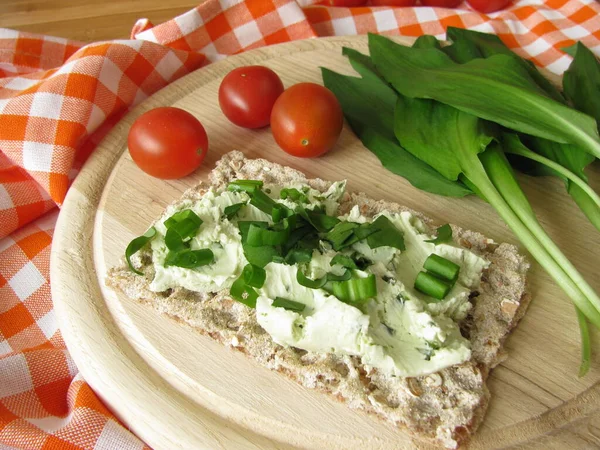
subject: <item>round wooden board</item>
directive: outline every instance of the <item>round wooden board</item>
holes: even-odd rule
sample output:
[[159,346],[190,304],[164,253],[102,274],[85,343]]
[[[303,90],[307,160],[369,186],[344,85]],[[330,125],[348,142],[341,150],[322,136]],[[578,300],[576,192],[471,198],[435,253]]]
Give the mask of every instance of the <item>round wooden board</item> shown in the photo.
[[[107,404],[137,435],[156,449],[201,448],[409,448],[414,445],[401,431],[256,365],[247,358],[179,325],[174,321],[107,289],[103,284],[107,268],[117,265],[129,240],[142,233],[155,218],[187,188],[204,179],[222,154],[237,148],[251,158],[261,157],[302,170],[306,175],[330,180],[347,179],[349,190],[364,191],[373,198],[391,200],[419,210],[442,224],[448,222],[482,232],[496,240],[517,243],[514,237],[489,206],[475,198],[453,199],[424,194],[384,169],[346,127],[335,149],[319,159],[296,159],[279,150],[268,130],[245,130],[228,123],[218,107],[217,92],[221,78],[237,65],[261,64],[275,69],[287,87],[301,81],[320,82],[320,65],[345,73],[353,73],[341,52],[342,45],[368,51],[364,36],[300,41],[264,48],[229,58],[191,74],[152,96],[124,118],[102,142],[71,187],[56,227],[51,262],[52,293],[63,336],[84,377]],[[579,337],[573,306],[536,263],[530,273],[530,290],[535,298],[526,316],[507,342],[508,359],[494,370],[488,382],[493,397],[485,420],[472,442],[472,448],[496,448],[525,445],[529,448],[588,448],[600,445],[600,366],[595,362],[588,377],[578,379]],[[191,111],[206,127],[210,141],[210,152],[202,168],[184,180],[164,181],[148,177],[135,166],[126,150],[126,137],[133,120],[147,109],[170,104]],[[600,237],[566,195],[558,180],[521,178],[544,227],[599,292]],[[600,171],[597,165],[591,177],[599,189]]]

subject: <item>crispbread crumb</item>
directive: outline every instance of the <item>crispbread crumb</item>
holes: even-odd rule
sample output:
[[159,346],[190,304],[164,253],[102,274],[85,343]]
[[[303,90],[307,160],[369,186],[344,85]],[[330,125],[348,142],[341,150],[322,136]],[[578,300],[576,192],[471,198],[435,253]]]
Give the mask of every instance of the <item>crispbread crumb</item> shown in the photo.
[[[150,304],[159,312],[168,315],[223,344],[242,352],[262,365],[287,375],[306,387],[327,393],[351,407],[371,413],[402,428],[416,438],[452,448],[467,441],[481,423],[491,396],[484,384],[489,372],[503,357],[502,348],[505,339],[523,315],[531,297],[525,291],[525,278],[529,265],[514,246],[506,244],[497,245],[482,235],[453,226],[453,234],[457,241],[491,262],[477,294],[472,297],[473,311],[460,327],[472,344],[472,360],[431,375],[411,378],[390,377],[373,369],[369,372],[357,357],[315,353],[293,348],[285,348],[275,343],[256,321],[254,311],[231,299],[226,291],[211,295],[196,293],[180,288],[164,293],[154,293],[147,288],[154,274],[150,259],[142,253],[135,262],[145,273],[144,277],[136,276],[124,266],[110,270],[106,281],[109,286],[121,290],[130,298]],[[248,161],[241,152],[234,151],[224,155],[210,175],[210,185],[220,189],[233,179],[260,179],[267,183],[285,184],[292,182],[308,183],[313,188],[324,191],[332,184],[319,179],[308,180],[301,172],[260,159]],[[371,216],[385,209],[392,211],[410,210],[397,204],[369,199],[364,193],[353,193],[345,195],[340,207],[340,213],[348,212],[353,205],[359,205],[362,213]],[[181,199],[198,199],[207,186],[197,186],[187,191]],[[430,226],[433,222],[419,213],[412,211]]]

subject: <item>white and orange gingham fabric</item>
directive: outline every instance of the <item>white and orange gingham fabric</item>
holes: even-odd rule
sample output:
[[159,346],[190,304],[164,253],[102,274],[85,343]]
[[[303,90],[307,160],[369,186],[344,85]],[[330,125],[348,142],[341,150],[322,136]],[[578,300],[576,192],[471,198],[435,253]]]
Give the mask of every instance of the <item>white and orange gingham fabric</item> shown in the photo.
[[407,8],[346,8],[324,7],[309,0],[209,0],[186,13],[156,27],[143,19],[134,24],[131,39],[87,44],[0,28],[0,449],[140,449],[146,446],[126,429],[99,400],[80,375],[63,342],[52,305],[49,283],[49,259],[53,232],[59,208],[74,177],[96,145],[126,111],[172,81],[215,60],[254,48],[293,40],[325,36],[376,33],[416,36],[429,33],[443,38],[446,26],[456,26],[498,34],[514,51],[559,74],[569,65],[570,58],[558,49],[580,40],[600,56],[600,4],[594,0],[519,0],[503,11],[486,16],[470,10],[466,3],[455,9],[421,7]]

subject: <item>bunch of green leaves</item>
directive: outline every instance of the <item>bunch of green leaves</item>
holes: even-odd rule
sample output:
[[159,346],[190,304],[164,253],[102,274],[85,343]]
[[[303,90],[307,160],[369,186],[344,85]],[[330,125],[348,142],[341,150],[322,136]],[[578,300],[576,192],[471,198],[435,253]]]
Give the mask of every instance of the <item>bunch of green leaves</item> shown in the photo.
[[[250,307],[254,307],[258,296],[255,289],[263,286],[264,280],[264,267],[272,262],[294,265],[304,265],[310,262],[314,251],[320,249],[320,241],[327,241],[335,251],[340,251],[348,248],[353,244],[364,239],[370,248],[389,246],[404,250],[404,241],[402,233],[386,216],[382,215],[372,222],[362,224],[341,220],[326,213],[323,207],[313,205],[309,208],[307,196],[294,188],[281,189],[280,197],[295,202],[295,206],[290,208],[268,196],[262,189],[262,183],[255,180],[237,180],[228,186],[229,190],[247,192],[250,198],[249,205],[259,209],[271,217],[271,221],[238,221],[244,255],[249,262],[242,274],[234,283],[230,291],[232,297]],[[331,261],[346,268],[344,275],[327,274],[319,280],[312,280],[305,276],[302,270],[298,270],[297,282],[303,286],[316,289],[328,286],[328,290],[341,300],[353,304],[359,304],[374,296],[376,283],[374,277],[355,276],[355,271],[360,267],[364,267],[360,257],[339,254]],[[240,208],[236,206],[231,215],[225,212],[225,217],[232,219]]]
[[[461,64],[477,59],[484,59],[496,55],[505,55],[526,70],[530,77],[547,96],[565,105],[570,105],[595,119],[597,128],[600,120],[600,64],[591,51],[580,42],[564,50],[574,57],[573,61],[563,77],[563,92],[542,75],[532,62],[520,57],[509,49],[497,36],[473,31],[450,27],[447,31],[447,38],[453,43],[447,47],[436,46],[454,61]],[[584,169],[595,160],[597,156],[571,143],[567,144],[504,129],[501,134],[504,150],[507,154],[512,165],[516,169],[533,176],[557,176],[564,181],[569,194],[595,227],[600,231],[600,198],[589,186]],[[425,38],[430,41],[436,38],[430,37]]]
[[[569,106],[561,93],[537,71],[533,64],[518,57],[493,36],[453,29],[448,32],[454,44],[443,48],[434,37],[421,37],[412,48],[401,46],[381,36],[369,35],[370,58],[350,49],[343,50],[360,77],[344,76],[322,68],[323,83],[336,95],[352,128],[367,148],[377,155],[385,167],[406,178],[416,187],[437,194],[458,196],[475,193],[492,205],[538,262],[546,269],[577,306],[584,345],[582,373],[589,363],[589,342],[586,319],[600,328],[600,298],[543,230],[519,185],[505,154],[506,148],[513,149],[526,137],[537,142],[551,142],[566,149],[577,148],[580,159],[574,166],[583,164],[600,155],[600,140],[595,119]],[[582,191],[585,183],[575,183],[575,179],[583,180],[562,164],[567,157],[550,167]]]

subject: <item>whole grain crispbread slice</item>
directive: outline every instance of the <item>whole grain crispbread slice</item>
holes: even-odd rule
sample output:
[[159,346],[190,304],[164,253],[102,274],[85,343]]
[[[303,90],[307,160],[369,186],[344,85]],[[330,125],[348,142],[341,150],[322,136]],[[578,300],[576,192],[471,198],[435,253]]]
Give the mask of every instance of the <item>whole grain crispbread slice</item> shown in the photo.
[[[372,369],[368,371],[357,357],[315,353],[276,344],[257,322],[254,311],[230,298],[227,290],[212,294],[198,293],[179,288],[160,293],[149,291],[149,285],[154,276],[150,250],[141,251],[133,258],[145,276],[134,275],[125,265],[109,270],[106,285],[121,291],[130,298],[143,302],[233,349],[241,351],[261,365],[285,374],[305,386],[328,394],[354,408],[373,414],[401,428],[418,440],[453,449],[469,440],[482,421],[489,402],[490,395],[485,383],[491,369],[505,357],[502,349],[504,341],[523,315],[531,298],[526,291],[526,273],[530,265],[512,244],[498,244],[478,233],[452,226],[455,240],[492,263],[484,274],[479,291],[471,294],[473,306],[470,314],[461,324],[461,330],[472,344],[472,358],[465,363],[447,368],[431,375],[409,378],[391,377]],[[293,182],[307,183],[316,190],[325,191],[332,183],[319,179],[307,179],[301,172],[261,159],[246,159],[240,151],[233,151],[223,156],[209,176],[210,186],[221,189],[234,179],[258,179],[266,183],[285,184]],[[340,215],[347,212],[356,204],[364,215],[371,216],[383,210],[398,212],[410,211],[419,216],[430,227],[433,220],[398,204],[374,200],[361,193],[347,193],[340,204]],[[199,199],[209,186],[201,184],[186,192],[178,202],[188,199]]]

